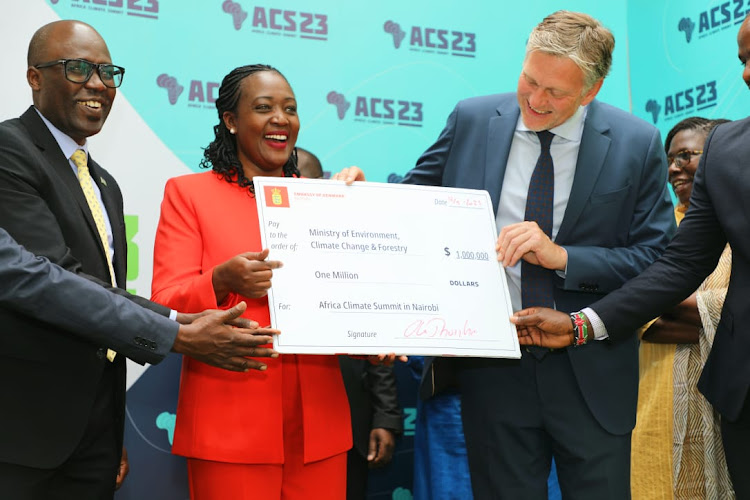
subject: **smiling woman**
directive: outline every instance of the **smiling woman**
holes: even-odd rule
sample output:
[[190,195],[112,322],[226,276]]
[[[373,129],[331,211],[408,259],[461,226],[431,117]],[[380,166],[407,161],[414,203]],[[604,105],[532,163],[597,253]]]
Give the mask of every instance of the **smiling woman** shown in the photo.
[[668,158],[669,176],[669,181],[679,201],[682,214],[687,210],[692,189],[693,181],[703,150],[703,146],[709,133],[719,122],[700,117],[691,117],[683,120],[672,128],[665,139],[665,150]]
[[[300,125],[295,95],[286,79],[271,66],[253,65],[236,68],[223,79],[216,102],[219,122],[214,128],[215,138],[205,150],[201,166],[212,171],[172,179],[167,183],[154,249],[153,300],[183,311],[230,307],[244,300],[248,305],[245,315],[266,326],[271,322],[266,295],[274,272],[282,263],[266,259],[270,251],[262,249],[252,182],[253,176],[299,176],[294,149]],[[348,403],[336,356],[288,355],[278,358],[248,359],[249,372],[239,374],[216,369],[185,356],[183,363],[172,452],[188,457],[191,499],[281,499],[304,498],[314,491],[321,498],[343,500],[345,495],[346,453],[352,442]],[[298,488],[296,495],[287,488],[294,482]]]

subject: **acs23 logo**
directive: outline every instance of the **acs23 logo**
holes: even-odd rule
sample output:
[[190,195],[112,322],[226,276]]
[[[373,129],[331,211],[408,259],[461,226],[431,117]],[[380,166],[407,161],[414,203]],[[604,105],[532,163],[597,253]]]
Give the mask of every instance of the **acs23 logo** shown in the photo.
[[664,109],[664,118],[668,120],[680,116],[685,112],[701,111],[714,106],[718,105],[718,95],[716,81],[714,80],[668,95],[664,99],[663,107],[656,99],[650,99],[646,102],[645,111],[651,114],[653,123],[656,124],[661,110]]
[[[385,123],[395,123],[405,126],[421,127],[423,120],[423,103],[419,102],[384,98],[357,96],[355,101],[354,116],[355,121]],[[338,118],[343,121],[351,105],[344,95],[332,90],[327,96],[327,102],[336,107]]]
[[[737,24],[741,23],[750,11],[750,0],[727,0],[711,8],[699,13],[698,18],[698,34],[699,38],[718,32],[724,27],[733,24]],[[679,31],[684,33],[687,43],[691,42],[696,25],[694,21],[689,17],[684,17],[680,19],[677,27]]]
[[[416,26],[412,26],[410,31],[409,44],[411,50],[430,52],[436,51],[445,54],[450,53],[456,56],[475,57],[476,47],[476,33]],[[383,31],[392,36],[394,46],[397,50],[407,35],[398,23],[389,20],[384,23]]]
[[[269,32],[274,33],[282,32],[290,34],[295,34],[302,38],[326,40],[328,35],[328,16],[324,14],[305,12],[275,8],[267,8],[260,6],[255,6],[251,16],[251,30],[261,33]],[[232,16],[234,28],[239,31],[249,15],[239,3],[232,0],[225,0],[222,4],[222,10]]]

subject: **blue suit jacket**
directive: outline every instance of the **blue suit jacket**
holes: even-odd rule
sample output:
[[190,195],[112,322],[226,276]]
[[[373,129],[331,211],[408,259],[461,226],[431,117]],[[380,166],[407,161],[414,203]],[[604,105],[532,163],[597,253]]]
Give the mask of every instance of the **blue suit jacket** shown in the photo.
[[[667,188],[667,166],[658,130],[650,124],[623,111],[595,100],[588,107],[570,199],[555,242],[568,250],[567,278],[556,277],[555,302],[559,310],[570,312],[582,309],[637,275],[661,254],[675,230],[673,207]],[[488,190],[497,211],[513,135],[520,113],[515,92],[473,98],[458,102],[438,140],[423,155],[402,182]],[[568,352],[575,375],[587,405],[604,428],[613,433],[626,433],[634,428],[638,381],[638,339],[632,335],[618,341],[597,341],[580,348],[569,348]]]

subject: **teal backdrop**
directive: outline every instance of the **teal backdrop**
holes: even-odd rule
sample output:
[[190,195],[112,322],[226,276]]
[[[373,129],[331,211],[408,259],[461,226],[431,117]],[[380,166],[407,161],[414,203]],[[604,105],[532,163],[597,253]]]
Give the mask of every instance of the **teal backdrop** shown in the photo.
[[[129,289],[149,296],[153,241],[164,184],[169,177],[195,171],[218,118],[213,104],[222,77],[235,66],[253,63],[273,64],[287,77],[297,97],[302,125],[297,144],[317,154],[328,172],[353,164],[364,168],[370,181],[386,182],[392,174],[403,175],[437,137],[455,103],[464,97],[514,90],[524,56],[527,33],[547,14],[560,8],[588,12],[614,31],[616,39],[613,68],[598,97],[655,124],[664,135],[680,119],[693,115],[734,119],[746,116],[750,110],[735,41],[738,25],[750,9],[750,0],[709,1],[639,0],[604,2],[592,0],[538,0],[533,2],[418,0],[402,1],[280,0],[4,0],[0,6],[0,42],[4,48],[0,119],[16,117],[32,102],[25,79],[27,43],[36,28],[52,20],[75,18],[92,24],[106,37],[114,63],[126,67],[125,79],[104,132],[91,139],[91,154],[118,178],[125,195],[129,243]],[[130,366],[127,438],[133,470],[118,498],[188,499],[183,460],[169,455],[180,363],[176,356],[155,367]],[[377,473],[370,498],[411,499],[410,442],[414,419],[414,384],[402,373],[400,385],[406,427],[393,468]]]

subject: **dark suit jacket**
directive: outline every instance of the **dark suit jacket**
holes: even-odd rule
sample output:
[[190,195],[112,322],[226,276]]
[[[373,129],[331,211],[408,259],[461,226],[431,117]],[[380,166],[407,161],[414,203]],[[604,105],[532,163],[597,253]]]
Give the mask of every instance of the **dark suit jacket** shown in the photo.
[[[127,345],[135,361],[158,361],[164,353],[163,340],[154,340],[163,354],[158,355],[156,346],[133,350],[136,340],[115,330],[108,341],[82,326],[73,334],[40,322],[6,308],[0,308],[0,401],[5,401],[0,417],[0,461],[41,468],[55,468],[68,457],[82,437],[106,360],[105,347],[123,350]],[[65,269],[83,275],[105,287],[111,288],[106,258],[91,214],[75,174],[49,131],[32,107],[19,118],[0,123],[0,225],[31,252],[44,256]],[[118,285],[124,288],[126,277],[126,243],[121,193],[113,177],[91,159],[89,166],[94,180],[98,183],[113,231],[115,254],[113,263]],[[115,358],[117,419],[120,439],[124,416],[125,356]],[[170,310],[136,297],[136,302],[166,316]]]
[[397,433],[401,432],[403,427],[396,389],[396,379],[392,367],[373,365],[367,360],[352,358],[348,356],[339,356],[339,362],[350,406],[354,447],[362,457],[367,457],[370,431],[374,428],[385,428]]
[[678,303],[693,292],[714,269],[727,242],[732,246],[732,269],[730,283],[711,352],[704,368],[698,387],[720,414],[731,421],[737,419],[750,389],[750,334],[746,331],[750,321],[750,176],[747,165],[750,154],[750,118],[718,126],[707,140],[694,181],[690,205],[676,235],[662,257],[637,278],[618,291],[591,306],[603,320],[610,336],[617,339],[629,336],[632,327]]
[[[571,193],[565,214],[555,241],[569,252],[566,279],[556,276],[555,301],[557,309],[567,312],[577,311],[616,289],[642,271],[659,256],[672,236],[675,226],[672,203],[666,185],[667,167],[658,130],[644,121],[618,109],[595,100],[588,106]],[[425,152],[402,182],[488,190],[497,211],[513,135],[520,113],[515,92],[472,98],[457,103],[436,143]],[[618,342],[608,341],[591,342],[584,348],[568,349],[568,355],[585,401],[599,423],[610,432],[622,435],[634,428],[638,381],[637,339],[631,335]]]

